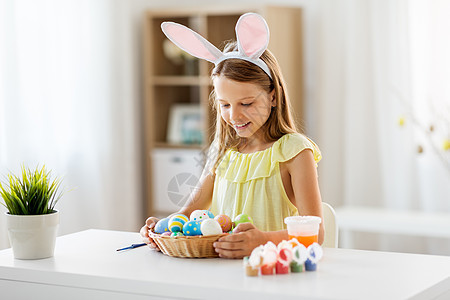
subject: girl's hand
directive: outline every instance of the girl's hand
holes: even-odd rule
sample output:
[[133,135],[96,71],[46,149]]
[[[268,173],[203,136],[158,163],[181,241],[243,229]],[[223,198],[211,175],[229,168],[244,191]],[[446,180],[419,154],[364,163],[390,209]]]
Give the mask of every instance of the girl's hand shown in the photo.
[[233,234],[225,236],[221,238],[213,244],[217,253],[223,258],[241,258],[250,255],[253,249],[260,245],[267,243],[267,238],[265,233],[257,229],[253,224],[249,223],[241,223],[233,230]]
[[149,230],[153,228],[159,220],[160,219],[158,219],[154,217],[150,217],[146,220],[146,224],[141,228],[140,233],[143,239],[143,243],[144,241],[151,249],[155,250],[160,251],[160,250],[156,243],[150,238],[149,234]]

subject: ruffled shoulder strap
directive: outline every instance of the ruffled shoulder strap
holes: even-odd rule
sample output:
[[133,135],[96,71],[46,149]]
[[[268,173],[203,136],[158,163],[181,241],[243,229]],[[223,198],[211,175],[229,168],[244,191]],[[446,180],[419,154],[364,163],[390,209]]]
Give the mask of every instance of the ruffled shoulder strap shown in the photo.
[[272,160],[279,162],[284,162],[289,160],[293,158],[297,155],[302,151],[306,149],[310,149],[313,153],[316,164],[320,161],[322,157],[319,149],[317,145],[310,139],[304,135],[297,133],[290,134],[286,134],[281,138],[272,146],[273,150],[272,154]]
[[258,178],[271,176],[278,163],[287,161],[293,158],[306,148],[312,150],[316,164],[321,160],[321,154],[319,149],[316,144],[304,135],[297,133],[291,133],[283,136],[269,148],[262,151],[247,154],[239,152],[233,149],[229,149],[225,154],[215,171],[217,176],[224,177],[229,181],[236,182],[244,182]]

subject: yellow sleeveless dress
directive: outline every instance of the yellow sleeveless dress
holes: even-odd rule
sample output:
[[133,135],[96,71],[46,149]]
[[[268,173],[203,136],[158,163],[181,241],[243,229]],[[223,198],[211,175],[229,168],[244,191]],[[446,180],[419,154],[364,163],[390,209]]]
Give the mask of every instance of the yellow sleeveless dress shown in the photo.
[[211,211],[214,215],[225,214],[233,219],[241,213],[245,213],[252,217],[255,226],[259,229],[265,231],[273,231],[285,229],[284,218],[290,216],[298,215],[298,210],[290,201],[284,189],[281,176],[279,163],[288,161],[305,149],[312,150],[316,164],[321,160],[321,152],[315,143],[303,135],[298,133],[285,134],[269,148],[262,151],[245,154],[232,149],[226,151],[215,172],[215,179],[212,200]]

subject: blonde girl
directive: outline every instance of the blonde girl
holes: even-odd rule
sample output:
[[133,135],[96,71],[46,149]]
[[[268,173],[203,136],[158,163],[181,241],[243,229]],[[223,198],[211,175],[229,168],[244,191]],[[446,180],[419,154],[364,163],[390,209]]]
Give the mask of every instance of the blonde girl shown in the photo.
[[[290,104],[285,82],[277,61],[270,51],[266,49],[268,41],[268,29],[263,18],[255,14],[246,14],[241,17],[236,27],[238,42],[229,43],[221,54],[214,53],[218,57],[211,75],[214,90],[211,97],[217,114],[216,130],[213,142],[208,153],[208,160],[198,186],[184,207],[177,212],[189,216],[193,210],[209,208],[214,215],[225,214],[232,218],[244,212],[253,218],[254,223],[241,223],[234,229],[233,234],[223,237],[213,244],[220,257],[239,258],[249,255],[254,248],[269,241],[276,243],[289,238],[284,222],[285,217],[297,215],[314,215],[322,218],[322,206],[317,177],[317,163],[321,158],[320,151],[314,142],[297,132],[290,109]],[[251,39],[253,35],[239,30],[239,26],[254,27],[262,18],[264,27],[267,31],[267,40],[254,55],[250,52],[262,43]],[[184,35],[180,34],[182,42],[173,37],[179,33],[173,34],[166,27],[165,34],[179,46],[200,58],[208,59],[193,50],[192,39],[183,45]],[[141,235],[151,248],[158,249],[148,234],[148,230],[154,227],[158,219],[150,216],[141,230]],[[324,233],[322,224],[319,230],[319,243],[323,243]]]

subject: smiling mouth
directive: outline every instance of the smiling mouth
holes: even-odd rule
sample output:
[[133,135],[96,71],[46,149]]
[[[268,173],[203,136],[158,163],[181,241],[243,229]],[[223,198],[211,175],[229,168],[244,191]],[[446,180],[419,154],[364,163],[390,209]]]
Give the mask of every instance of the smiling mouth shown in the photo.
[[238,125],[236,124],[233,126],[237,129],[242,129],[247,127],[250,123],[251,122],[246,122],[248,123]]

